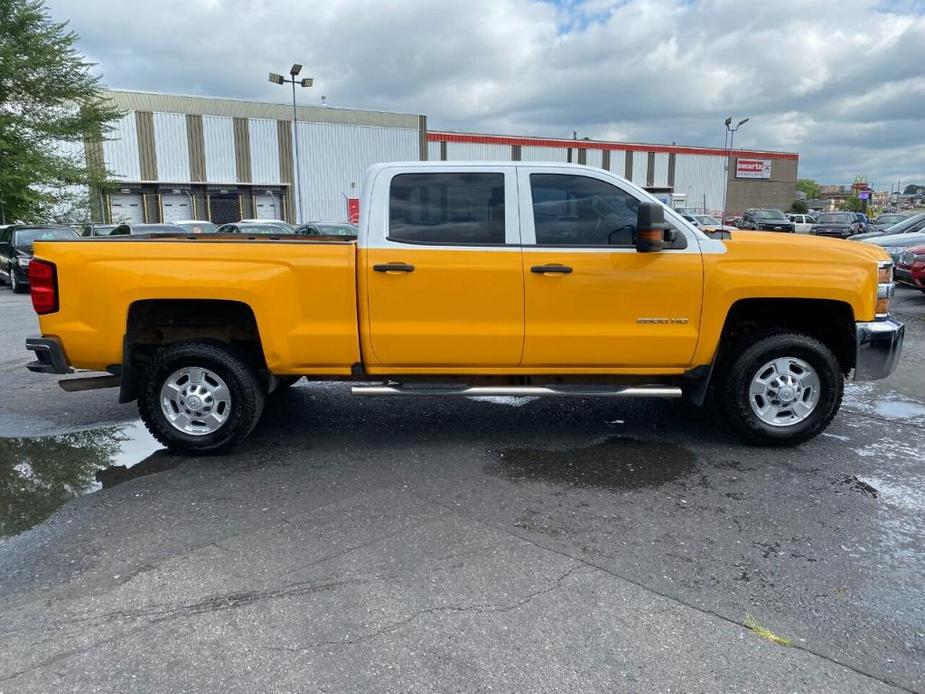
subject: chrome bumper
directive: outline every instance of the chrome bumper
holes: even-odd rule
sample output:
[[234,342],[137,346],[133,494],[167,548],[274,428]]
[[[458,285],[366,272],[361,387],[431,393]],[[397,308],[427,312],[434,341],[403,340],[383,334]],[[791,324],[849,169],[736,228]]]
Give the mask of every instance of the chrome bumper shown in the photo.
[[895,369],[901,353],[905,329],[903,324],[891,318],[883,320],[856,323],[856,358],[854,374],[854,380],[867,381],[882,379],[890,375]]

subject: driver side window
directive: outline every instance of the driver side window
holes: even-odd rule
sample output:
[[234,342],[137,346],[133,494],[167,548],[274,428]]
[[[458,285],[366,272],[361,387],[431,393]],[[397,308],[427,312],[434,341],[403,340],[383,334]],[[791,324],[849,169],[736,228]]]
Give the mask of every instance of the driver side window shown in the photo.
[[637,227],[639,201],[628,193],[604,181],[580,175],[566,174],[530,174],[536,245],[633,247]]

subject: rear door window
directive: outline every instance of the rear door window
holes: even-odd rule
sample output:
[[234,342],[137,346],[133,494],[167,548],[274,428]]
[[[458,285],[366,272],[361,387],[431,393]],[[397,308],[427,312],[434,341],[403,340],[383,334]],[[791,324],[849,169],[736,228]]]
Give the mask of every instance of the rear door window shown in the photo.
[[398,174],[391,180],[389,211],[389,240],[404,243],[450,245],[503,245],[505,241],[505,196],[504,173],[435,173]]

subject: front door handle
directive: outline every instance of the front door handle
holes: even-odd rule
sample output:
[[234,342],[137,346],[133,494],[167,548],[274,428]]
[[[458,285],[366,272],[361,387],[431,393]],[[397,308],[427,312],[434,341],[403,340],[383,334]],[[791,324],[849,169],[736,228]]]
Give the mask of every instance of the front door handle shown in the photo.
[[373,266],[373,270],[377,272],[389,273],[393,272],[406,273],[414,272],[415,267],[412,265],[404,263],[388,263],[386,264],[377,264]]
[[531,267],[531,272],[538,274],[568,274],[573,272],[572,268],[568,266],[557,264],[546,264],[548,265],[534,266]]

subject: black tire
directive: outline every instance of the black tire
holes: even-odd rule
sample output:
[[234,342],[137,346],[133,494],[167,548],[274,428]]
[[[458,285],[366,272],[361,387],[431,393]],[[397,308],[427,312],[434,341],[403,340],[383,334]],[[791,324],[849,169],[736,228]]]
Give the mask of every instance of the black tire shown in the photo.
[[[837,358],[825,344],[806,334],[794,332],[767,332],[751,340],[731,363],[719,386],[719,403],[729,424],[746,442],[769,446],[791,446],[800,444],[818,435],[827,427],[839,410],[844,390],[844,376]],[[818,401],[814,410],[802,421],[788,426],[775,426],[762,421],[752,409],[749,393],[750,386],[759,369],[772,359],[791,357],[807,362],[816,372],[820,384]]]
[[[257,373],[243,358],[230,348],[195,342],[182,342],[162,348],[146,370],[139,388],[138,406],[141,417],[147,428],[159,442],[174,451],[198,453],[223,451],[240,444],[256,426],[262,412],[265,398]],[[188,434],[175,427],[165,415],[160,404],[161,390],[166,380],[179,369],[192,366],[207,368],[222,378],[230,391],[231,413],[217,431],[206,434]]]
[[11,268],[10,275],[10,285],[13,292],[19,294],[25,293],[28,289],[28,285],[24,285],[18,282],[15,277],[15,273]]

